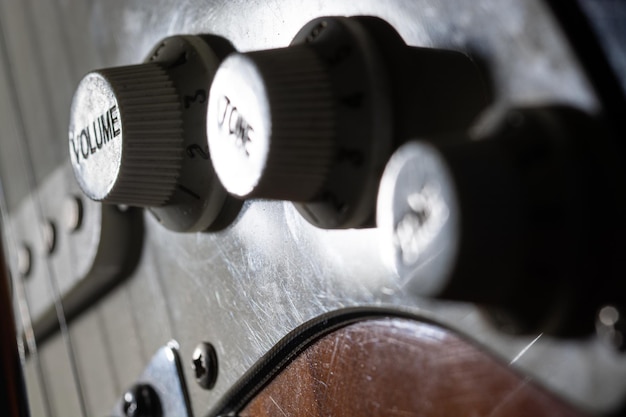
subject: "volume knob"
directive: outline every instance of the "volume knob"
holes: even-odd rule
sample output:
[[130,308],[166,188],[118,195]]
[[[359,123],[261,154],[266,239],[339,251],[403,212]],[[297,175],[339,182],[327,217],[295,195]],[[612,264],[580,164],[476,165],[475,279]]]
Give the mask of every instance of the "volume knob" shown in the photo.
[[78,86],[72,105],[69,132],[70,159],[79,185],[89,198],[100,202],[147,207],[159,223],[171,230],[185,232],[217,230],[227,226],[236,216],[243,203],[227,194],[215,173],[211,164],[206,135],[208,89],[221,61],[235,50],[226,39],[211,35],[179,35],[163,39],[151,50],[143,64],[94,71],[85,76]]
[[160,206],[166,203],[174,191],[181,167],[183,134],[180,103],[171,79],[166,71],[157,62],[138,65],[99,70],[87,74],[80,83],[73,98],[69,131],[70,158],[78,182],[84,193],[93,200],[105,202],[138,206]]

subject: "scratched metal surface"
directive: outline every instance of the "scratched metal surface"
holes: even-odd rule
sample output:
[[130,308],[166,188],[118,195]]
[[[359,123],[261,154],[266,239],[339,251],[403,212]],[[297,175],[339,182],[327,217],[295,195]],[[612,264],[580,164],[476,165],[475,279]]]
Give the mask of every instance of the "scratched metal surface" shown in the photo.
[[[127,280],[44,343],[27,337],[30,354],[24,365],[34,415],[107,415],[125,388],[138,377],[154,352],[172,338],[180,342],[182,359],[188,363],[195,345],[204,339],[216,345],[221,371],[213,391],[203,391],[194,384],[189,366],[186,371],[194,413],[200,417],[277,340],[304,321],[327,311],[354,305],[395,306],[434,317],[458,329],[566,399],[593,411],[614,408],[626,392],[626,360],[595,342],[558,342],[540,335],[511,339],[491,329],[472,306],[425,301],[409,294],[379,257],[377,230],[321,231],[307,224],[290,204],[259,201],[247,203],[232,227],[220,233],[176,234],[163,229],[150,215],[145,216],[146,236],[139,266]],[[158,40],[169,35],[185,33],[214,33],[228,38],[240,51],[285,46],[305,22],[322,15],[376,15],[388,20],[410,45],[459,49],[480,58],[491,71],[495,95],[494,113],[514,104],[568,103],[593,112],[599,107],[566,43],[540,1],[495,0],[465,1],[458,0],[368,1],[207,1],[1,0],[0,5],[0,172],[3,204],[12,256],[20,242],[32,244],[41,293],[26,294],[29,287],[16,281],[16,302],[21,326],[28,336],[31,304],[36,305],[39,297],[58,298],[57,290],[64,280],[81,279],[76,264],[86,249],[74,243],[50,258],[41,255],[41,216],[54,216],[59,198],[78,190],[67,170],[67,127],[69,106],[73,90],[84,72],[98,67],[138,63]],[[64,178],[62,185],[52,188],[45,183],[51,178]],[[73,240],[70,235],[59,234],[60,243]],[[19,276],[13,255],[14,277]]]

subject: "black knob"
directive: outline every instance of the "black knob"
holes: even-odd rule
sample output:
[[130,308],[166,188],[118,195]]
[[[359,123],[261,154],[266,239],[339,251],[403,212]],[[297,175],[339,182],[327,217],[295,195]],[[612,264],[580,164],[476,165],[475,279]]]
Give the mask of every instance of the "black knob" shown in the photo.
[[408,47],[392,27],[380,19],[368,17],[341,18],[327,17],[311,21],[298,33],[289,47],[256,52],[231,54],[221,65],[212,83],[207,120],[207,136],[215,170],[226,189],[235,196],[280,199],[303,203],[298,206],[302,214],[315,225],[328,228],[340,228],[370,225],[375,203],[375,188],[384,165],[394,146],[416,135],[426,135],[466,127],[488,101],[484,85],[473,63],[464,55],[457,52]]
[[476,139],[434,144],[415,142],[404,145],[391,158],[383,175],[378,200],[378,224],[385,232],[389,259],[414,292],[421,295],[479,303],[501,327],[514,332],[545,332],[560,336],[581,336],[593,332],[596,313],[602,305],[617,300],[619,278],[617,242],[624,230],[622,189],[624,176],[608,136],[601,122],[581,112],[564,107],[513,110],[490,134]]

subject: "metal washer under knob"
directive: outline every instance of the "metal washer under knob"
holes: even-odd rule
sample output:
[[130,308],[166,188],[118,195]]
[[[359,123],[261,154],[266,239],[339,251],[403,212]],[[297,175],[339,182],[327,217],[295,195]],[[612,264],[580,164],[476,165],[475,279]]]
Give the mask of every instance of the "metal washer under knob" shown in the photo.
[[168,37],[157,44],[143,64],[101,70],[90,73],[81,81],[73,100],[69,135],[70,157],[78,183],[87,196],[97,201],[118,204],[147,207],[164,226],[174,231],[191,232],[223,227],[237,214],[242,203],[227,194],[214,173],[208,153],[204,129],[209,85],[221,60],[235,49],[229,42],[216,36],[199,35]]

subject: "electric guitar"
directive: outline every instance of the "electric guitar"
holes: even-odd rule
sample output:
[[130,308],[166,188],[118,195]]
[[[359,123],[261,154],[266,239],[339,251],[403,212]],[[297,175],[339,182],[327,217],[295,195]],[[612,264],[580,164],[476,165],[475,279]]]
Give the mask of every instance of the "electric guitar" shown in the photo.
[[7,0],[0,2],[0,228],[5,265],[2,269],[2,368],[6,389],[0,398],[10,416],[147,416],[462,415],[555,416],[620,415],[626,393],[624,349],[623,214],[626,67],[623,31],[626,7],[616,2],[480,1],[247,2],[239,1],[132,2]]

